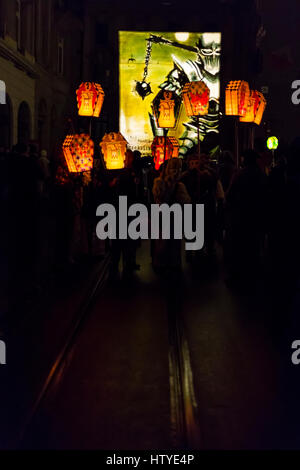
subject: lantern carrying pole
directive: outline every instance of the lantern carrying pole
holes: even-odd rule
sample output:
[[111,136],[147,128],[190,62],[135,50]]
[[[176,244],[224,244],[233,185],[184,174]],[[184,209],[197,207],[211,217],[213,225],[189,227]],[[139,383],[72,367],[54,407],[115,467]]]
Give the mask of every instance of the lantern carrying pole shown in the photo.
[[235,119],[235,145],[236,163],[238,169],[239,167],[239,119],[237,116]]
[[168,132],[168,128],[163,128],[164,138],[164,163],[166,159],[166,146],[167,140],[166,142]]
[[201,116],[197,115],[197,130],[198,146],[198,156],[200,160],[200,150],[201,152],[200,145],[201,145],[200,140],[200,117]]
[[250,147],[253,151],[254,149],[254,142],[255,128],[253,124],[251,124],[250,131]]

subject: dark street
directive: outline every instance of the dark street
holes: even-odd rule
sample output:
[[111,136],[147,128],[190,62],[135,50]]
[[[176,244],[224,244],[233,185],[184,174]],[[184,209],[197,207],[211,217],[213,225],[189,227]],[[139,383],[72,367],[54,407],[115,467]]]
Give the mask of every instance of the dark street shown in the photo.
[[[144,243],[138,252],[138,260],[143,268],[130,280],[106,280],[97,293],[92,305],[86,310],[84,320],[76,334],[71,339],[33,415],[32,409],[51,366],[59,359],[58,352],[72,327],[60,322],[51,336],[52,352],[44,345],[48,368],[39,371],[40,376],[33,378],[31,372],[36,360],[28,344],[19,348],[19,355],[32,358],[22,365],[22,380],[19,375],[21,365],[16,363],[12,375],[19,378],[11,385],[6,405],[9,422],[14,414],[14,397],[18,392],[15,387],[26,389],[29,396],[20,411],[23,416],[9,445],[32,449],[147,449],[186,448],[215,449],[283,449],[299,443],[299,433],[295,435],[296,413],[286,417],[298,402],[291,403],[289,387],[296,387],[295,375],[284,382],[289,370],[288,356],[285,361],[280,350],[289,351],[287,313],[279,312],[270,296],[272,289],[263,278],[255,293],[237,292],[227,287],[223,265],[203,258],[199,261],[206,274],[204,279],[200,268],[196,272],[184,262],[184,275],[171,280],[154,275],[150,262],[148,243]],[[181,392],[174,387],[174,369],[171,361],[175,318],[179,318],[180,337],[178,360],[186,355],[192,374],[192,390],[184,390],[186,385],[179,376]],[[175,400],[180,401],[182,393],[190,394],[197,429],[192,429],[186,404],[173,405]],[[35,323],[35,334],[40,336],[47,325],[40,322],[39,328]],[[62,300],[58,298],[58,304],[52,305],[53,315],[61,309]],[[68,308],[76,312],[76,302],[72,294]],[[184,424],[181,430],[177,410],[183,415]],[[83,284],[78,284],[78,291],[84,290]]]

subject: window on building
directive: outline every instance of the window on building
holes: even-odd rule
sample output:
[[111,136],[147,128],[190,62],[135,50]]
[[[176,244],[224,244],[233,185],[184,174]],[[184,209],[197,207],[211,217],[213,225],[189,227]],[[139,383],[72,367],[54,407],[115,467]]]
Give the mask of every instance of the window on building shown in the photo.
[[64,41],[61,37],[58,42],[58,73],[59,75],[63,75],[64,69],[63,65],[64,59]]

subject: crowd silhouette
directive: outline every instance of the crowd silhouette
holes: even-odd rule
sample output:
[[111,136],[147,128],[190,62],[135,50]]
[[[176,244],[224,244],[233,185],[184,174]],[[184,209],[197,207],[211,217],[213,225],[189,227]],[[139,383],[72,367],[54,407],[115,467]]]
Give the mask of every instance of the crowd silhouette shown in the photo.
[[[151,157],[142,157],[138,151],[127,150],[124,170],[109,171],[104,168],[101,157],[95,160],[94,169],[90,172],[72,174],[68,172],[62,155],[55,159],[33,143],[16,145],[10,152],[1,148],[1,208],[4,222],[1,234],[2,283],[8,289],[17,285],[30,291],[39,288],[42,278],[52,272],[63,272],[85,258],[103,256],[107,251],[111,252],[111,277],[115,280],[121,270],[123,276],[127,278],[140,269],[136,256],[141,241],[128,240],[99,241],[96,236],[96,209],[100,203],[109,202],[116,205],[119,195],[127,195],[129,205],[138,201],[148,205],[152,203],[205,204],[205,245],[199,252],[186,252],[186,261],[196,269],[200,268],[204,257],[219,262],[224,261],[227,271],[226,283],[231,286],[237,286],[258,280],[266,266],[273,275],[288,280],[297,279],[298,273],[300,231],[298,221],[298,213],[300,200],[300,140],[296,139],[284,152],[279,152],[274,163],[270,153],[260,143],[255,149],[242,152],[240,166],[236,168],[234,155],[227,151],[221,152],[217,160],[211,160],[207,154],[190,153],[186,160],[172,159],[163,163],[159,170],[155,170]],[[156,273],[163,273],[174,270],[181,270],[183,253],[180,240],[151,240],[149,258]]]

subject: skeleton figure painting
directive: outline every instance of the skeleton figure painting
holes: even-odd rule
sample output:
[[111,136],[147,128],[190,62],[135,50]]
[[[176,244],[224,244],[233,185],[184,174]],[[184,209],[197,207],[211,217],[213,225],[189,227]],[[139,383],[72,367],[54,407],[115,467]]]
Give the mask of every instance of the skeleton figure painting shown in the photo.
[[[138,148],[143,155],[148,154],[153,137],[163,135],[163,129],[159,128],[151,110],[151,102],[156,94],[160,91],[166,92],[171,91],[180,97],[184,86],[187,82],[203,81],[209,89],[210,93],[208,113],[200,117],[199,121],[201,142],[209,134],[217,135],[219,122],[220,72],[221,42],[221,33],[188,33],[186,41],[178,42],[175,33],[127,32],[119,32],[120,46],[120,129],[133,149]],[[179,156],[183,156],[197,145],[197,119],[187,116],[182,105],[178,123],[174,129],[170,129],[169,134],[179,140],[180,144]],[[132,54],[137,58],[135,72],[131,69],[130,75],[122,61],[123,53],[126,58]],[[161,100],[161,111],[165,116],[168,111],[171,117],[172,110],[167,105],[167,101]]]

